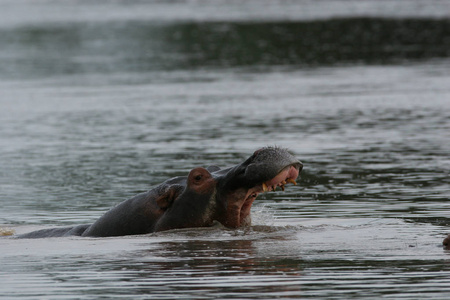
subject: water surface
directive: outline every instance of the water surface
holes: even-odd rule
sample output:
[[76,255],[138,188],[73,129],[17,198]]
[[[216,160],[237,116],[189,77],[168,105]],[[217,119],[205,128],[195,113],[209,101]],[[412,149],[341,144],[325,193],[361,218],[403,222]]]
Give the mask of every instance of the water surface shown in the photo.
[[262,146],[275,145],[289,148],[305,165],[299,185],[258,196],[253,208],[253,227],[234,230],[218,227],[189,229],[118,238],[64,238],[21,240],[10,237],[0,238],[0,297],[7,299],[112,299],[238,299],[311,298],[315,299],[418,298],[446,299],[450,290],[449,252],[440,246],[449,229],[450,109],[450,28],[445,1],[395,1],[274,1],[263,9],[257,1],[238,3],[199,1],[113,3],[102,2],[4,1],[0,10],[0,149],[0,225],[19,234],[42,228],[90,223],[116,204],[171,177],[187,174],[191,168],[213,164],[225,167],[237,164]]

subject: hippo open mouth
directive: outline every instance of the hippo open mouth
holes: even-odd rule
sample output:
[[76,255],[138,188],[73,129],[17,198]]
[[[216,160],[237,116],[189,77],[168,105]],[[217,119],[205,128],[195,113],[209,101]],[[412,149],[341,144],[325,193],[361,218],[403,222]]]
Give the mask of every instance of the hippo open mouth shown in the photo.
[[[278,175],[271,179],[263,183],[259,186],[254,187],[247,192],[243,205],[239,208],[239,217],[234,216],[229,216],[229,220],[237,220],[238,222],[233,223],[229,223],[228,226],[233,227],[238,227],[244,225],[250,225],[249,223],[248,217],[250,214],[251,207],[254,201],[259,194],[263,192],[275,191],[277,187],[280,187],[283,192],[285,190],[285,186],[288,182],[294,185],[297,185],[296,180],[300,172],[299,168],[291,165],[282,170]],[[234,211],[229,213],[235,213]]]
[[256,151],[251,157],[244,162],[228,172],[227,176],[222,180],[226,182],[224,190],[229,192],[225,195],[226,209],[225,218],[221,220],[221,223],[228,227],[235,228],[245,225],[250,225],[251,221],[250,214],[251,207],[258,194],[263,192],[274,191],[279,187],[284,191],[285,185],[289,183],[296,185],[296,180],[303,167],[301,163],[286,150],[279,148],[267,147]]

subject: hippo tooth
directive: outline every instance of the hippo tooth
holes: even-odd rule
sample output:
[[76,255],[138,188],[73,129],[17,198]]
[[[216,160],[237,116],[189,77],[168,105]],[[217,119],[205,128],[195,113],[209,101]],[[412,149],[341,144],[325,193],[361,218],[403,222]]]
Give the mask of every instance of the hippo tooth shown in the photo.
[[293,179],[289,178],[287,179],[286,180],[286,181],[295,185],[297,185],[296,181]]
[[263,182],[262,187],[262,188],[264,192],[268,191],[268,188],[265,182],[264,184]]
[[283,192],[285,190],[285,186],[284,185],[280,185],[280,186]]

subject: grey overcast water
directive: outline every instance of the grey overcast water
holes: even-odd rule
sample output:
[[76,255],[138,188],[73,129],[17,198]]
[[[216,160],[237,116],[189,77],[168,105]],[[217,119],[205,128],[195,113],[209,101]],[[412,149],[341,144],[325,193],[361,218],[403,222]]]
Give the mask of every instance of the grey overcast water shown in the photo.
[[287,147],[305,164],[299,184],[280,191],[261,194],[253,205],[253,227],[233,230],[220,227],[177,230],[138,236],[103,238],[71,238],[17,239],[13,236],[0,237],[0,298],[8,299],[448,299],[450,294],[450,251],[442,248],[442,240],[450,231],[450,1],[418,0],[224,1],[101,1],[1,0],[0,11],[0,229],[18,234],[44,228],[91,223],[114,205],[173,176],[185,175],[194,167],[214,164],[224,167],[237,164],[264,145]]

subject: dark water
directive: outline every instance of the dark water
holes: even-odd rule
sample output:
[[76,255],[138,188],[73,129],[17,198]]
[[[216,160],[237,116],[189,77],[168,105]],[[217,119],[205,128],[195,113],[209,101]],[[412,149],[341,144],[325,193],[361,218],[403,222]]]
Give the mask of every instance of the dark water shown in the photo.
[[148,235],[116,238],[66,238],[21,240],[3,236],[0,240],[0,299],[22,299],[269,299],[280,298],[345,299],[378,298],[411,299],[447,299],[450,291],[450,251],[442,249],[441,242],[450,229],[450,83],[450,7],[446,1],[229,1],[122,2],[84,1],[66,2],[21,0],[0,2],[0,226],[22,233],[41,228],[91,223],[110,207],[173,176],[184,175],[193,167],[210,165],[229,166],[238,163],[260,147],[273,144],[289,148],[305,165],[299,185],[259,196],[253,207],[254,226],[231,231],[220,227],[172,231]]

